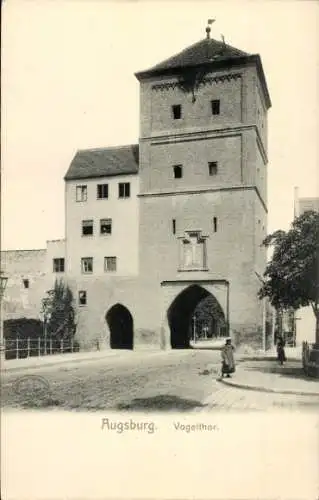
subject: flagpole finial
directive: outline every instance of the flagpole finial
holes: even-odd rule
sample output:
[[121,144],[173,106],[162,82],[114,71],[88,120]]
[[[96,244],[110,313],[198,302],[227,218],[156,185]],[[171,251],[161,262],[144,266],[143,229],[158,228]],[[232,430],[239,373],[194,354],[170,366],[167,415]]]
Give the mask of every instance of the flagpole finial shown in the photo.
[[210,39],[211,27],[210,27],[215,21],[215,19],[208,19],[208,24],[206,28],[206,38],[209,39]]

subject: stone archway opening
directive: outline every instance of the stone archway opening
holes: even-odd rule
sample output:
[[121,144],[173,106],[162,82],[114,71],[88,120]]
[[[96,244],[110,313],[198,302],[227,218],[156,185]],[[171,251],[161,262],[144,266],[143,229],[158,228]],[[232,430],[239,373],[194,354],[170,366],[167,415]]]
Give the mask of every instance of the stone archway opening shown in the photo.
[[134,337],[133,328],[133,318],[130,312],[126,307],[121,304],[116,304],[106,313],[106,319],[110,332],[110,347],[113,349],[133,349],[133,335]]
[[171,347],[179,349],[191,347],[191,340],[196,341],[200,339],[211,339],[223,337],[227,335],[227,322],[222,308],[216,298],[204,288],[198,285],[191,285],[178,295],[172,303],[168,310],[167,315],[170,332]]

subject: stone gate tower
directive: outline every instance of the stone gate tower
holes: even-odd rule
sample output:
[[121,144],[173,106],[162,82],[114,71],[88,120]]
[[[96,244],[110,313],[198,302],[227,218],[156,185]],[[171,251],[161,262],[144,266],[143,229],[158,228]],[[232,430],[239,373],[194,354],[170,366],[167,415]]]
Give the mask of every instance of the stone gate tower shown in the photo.
[[261,284],[257,275],[263,274],[266,262],[265,250],[261,245],[267,229],[267,112],[271,104],[260,56],[252,55],[210,38],[208,31],[206,38],[150,69],[135,74],[140,83],[139,198],[139,292],[140,308],[136,312],[139,331],[159,338],[163,346],[183,347],[188,345],[187,330],[196,304],[206,295],[211,294],[223,310],[231,335],[260,343],[264,321],[263,306],[256,296]]

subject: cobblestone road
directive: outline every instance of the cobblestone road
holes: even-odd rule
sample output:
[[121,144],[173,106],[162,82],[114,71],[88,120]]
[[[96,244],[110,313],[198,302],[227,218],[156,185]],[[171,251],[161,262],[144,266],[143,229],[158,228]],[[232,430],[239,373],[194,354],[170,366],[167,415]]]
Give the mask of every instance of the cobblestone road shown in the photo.
[[119,352],[119,355],[93,361],[60,365],[27,370],[22,372],[9,372],[2,377],[2,404],[4,408],[86,411],[108,410],[135,411],[195,411],[232,411],[285,409],[303,411],[319,411],[319,398],[302,396],[269,394],[230,387],[216,381],[220,358],[220,351],[198,350],[182,350],[177,351],[150,353]]
[[319,397],[284,394],[267,393],[233,387],[225,385],[220,382],[214,381],[212,393],[204,400],[204,407],[200,410],[219,411],[243,411],[247,410],[258,411],[271,411],[284,409],[285,410],[315,412],[319,412]]

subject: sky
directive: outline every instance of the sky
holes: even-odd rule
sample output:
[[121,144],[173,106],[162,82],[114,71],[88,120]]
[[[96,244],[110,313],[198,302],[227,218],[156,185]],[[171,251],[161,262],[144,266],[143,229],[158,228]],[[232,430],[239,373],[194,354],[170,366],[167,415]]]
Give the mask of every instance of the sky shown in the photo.
[[247,52],[260,54],[272,102],[268,120],[269,139],[268,192],[268,233],[280,228],[287,229],[293,216],[294,187],[299,186],[299,195],[303,197],[319,196],[319,59],[319,2],[279,0],[255,1],[152,1],[36,0],[5,0],[2,9],[2,123],[1,132],[2,202],[1,219],[2,249],[22,249],[45,248],[47,240],[64,238],[64,176],[77,149],[137,143],[139,135],[139,85],[134,73],[152,66],[205,37],[207,18],[217,19],[212,26],[212,38],[221,40],[222,33],[227,43]]

